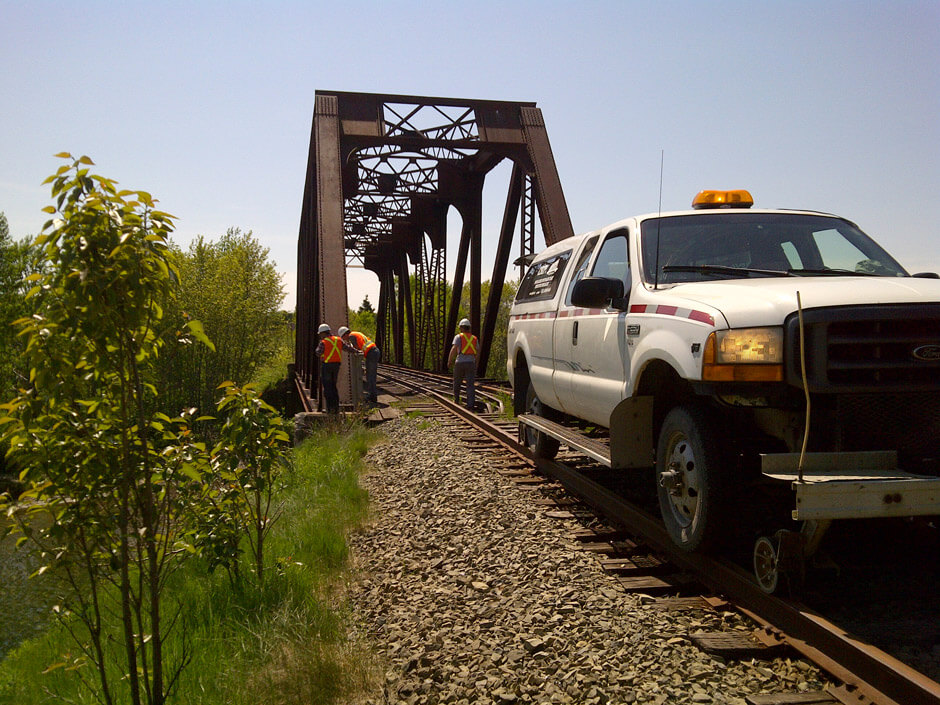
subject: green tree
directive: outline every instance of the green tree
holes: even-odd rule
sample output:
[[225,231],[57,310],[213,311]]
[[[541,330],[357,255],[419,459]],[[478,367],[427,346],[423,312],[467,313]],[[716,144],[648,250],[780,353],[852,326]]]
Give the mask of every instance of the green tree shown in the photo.
[[171,317],[181,330],[187,320],[196,319],[202,322],[206,334],[215,344],[215,351],[193,345],[172,356],[163,356],[160,361],[160,374],[167,386],[166,413],[175,413],[182,408],[193,406],[206,410],[214,408],[219,395],[217,388],[223,381],[230,380],[238,384],[248,384],[258,368],[279,351],[284,339],[284,329],[289,323],[280,308],[284,293],[281,276],[273,262],[268,259],[268,249],[261,246],[251,232],[244,233],[234,227],[215,243],[200,236],[191,243],[188,252],[176,251],[180,272],[179,296],[172,308]]
[[[22,354],[25,346],[22,339],[15,336],[14,321],[27,315],[27,308],[24,299],[26,288],[24,280],[28,273],[27,259],[28,245],[26,241],[14,242],[10,236],[8,222],[4,213],[0,212],[0,402],[6,401],[14,397],[18,386],[26,381],[26,374],[22,362]],[[6,472],[5,456],[6,446],[0,442],[0,476]],[[0,493],[16,483],[0,478]]]
[[36,269],[36,265],[30,261],[29,239],[15,241],[10,237],[8,223],[4,214],[0,212],[0,401],[6,401],[13,397],[18,386],[26,382],[27,376],[21,360],[25,345],[22,339],[17,336],[12,322],[29,314],[29,310],[25,295],[28,288],[26,277]]
[[349,326],[351,330],[355,330],[363,333],[371,339],[375,340],[376,328],[376,314],[371,304],[366,296],[357,311],[348,310],[348,314]]
[[[221,520],[232,527],[227,535],[238,538],[245,537],[250,547],[256,584],[263,588],[265,571],[265,541],[271,529],[281,515],[282,507],[276,500],[277,491],[282,488],[281,476],[290,445],[287,423],[278,415],[277,411],[262,400],[251,386],[239,387],[225,382],[224,395],[217,408],[226,417],[220,432],[220,439],[213,452],[213,466],[217,490],[212,493],[213,503]],[[225,565],[232,576],[232,568],[237,569],[237,544],[228,555],[233,559]]]
[[[91,159],[57,155],[69,162],[48,179],[55,205],[44,209],[53,215],[36,241],[46,268],[29,276],[31,315],[16,321],[25,342],[30,381],[17,398],[2,407],[0,426],[28,486],[13,517],[24,539],[36,542],[53,573],[67,582],[61,617],[97,674],[96,698],[101,702],[163,703],[188,659],[185,649],[171,664],[164,659],[164,645],[175,619],[160,601],[165,582],[186,557],[195,498],[205,490],[201,477],[207,463],[205,448],[193,442],[189,420],[156,413],[159,402],[153,369],[156,358],[174,343],[161,329],[164,307],[172,298],[176,274],[167,245],[173,217],[156,209],[154,199],[144,191],[117,190],[115,181],[89,173]],[[106,633],[104,626],[112,613],[120,616],[121,633]],[[181,332],[206,342],[198,323],[192,322]],[[72,664],[84,679],[81,659]]]

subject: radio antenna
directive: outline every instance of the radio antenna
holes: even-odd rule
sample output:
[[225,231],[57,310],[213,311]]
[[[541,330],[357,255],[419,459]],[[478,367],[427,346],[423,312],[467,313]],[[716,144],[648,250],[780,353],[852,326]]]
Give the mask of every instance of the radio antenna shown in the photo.
[[662,210],[663,167],[664,163],[664,150],[661,150],[661,165],[659,189],[659,199],[657,225],[656,240],[656,253],[655,262],[654,285],[654,290],[658,289],[659,267],[660,243],[661,216]]

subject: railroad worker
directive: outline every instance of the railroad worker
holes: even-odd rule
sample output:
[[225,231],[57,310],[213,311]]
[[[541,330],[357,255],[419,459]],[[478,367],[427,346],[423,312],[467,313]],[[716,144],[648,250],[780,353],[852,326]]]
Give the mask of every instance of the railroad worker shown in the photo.
[[469,320],[465,318],[459,322],[459,332],[454,338],[448,361],[448,366],[453,366],[453,387],[455,403],[460,404],[460,391],[464,378],[467,386],[466,392],[467,408],[473,411],[475,403],[475,381],[477,362],[478,338],[471,333],[471,325]]
[[375,343],[364,334],[357,331],[351,331],[347,326],[343,326],[337,331],[347,346],[351,345],[356,350],[364,355],[368,401],[373,404],[377,404],[377,389],[376,385],[377,373],[377,367],[380,361],[380,352]]
[[318,331],[320,341],[315,351],[320,361],[320,379],[326,404],[326,410],[328,414],[339,414],[339,397],[337,387],[337,382],[341,361],[341,350],[343,346],[342,337],[332,335],[331,327],[324,323],[319,326]]

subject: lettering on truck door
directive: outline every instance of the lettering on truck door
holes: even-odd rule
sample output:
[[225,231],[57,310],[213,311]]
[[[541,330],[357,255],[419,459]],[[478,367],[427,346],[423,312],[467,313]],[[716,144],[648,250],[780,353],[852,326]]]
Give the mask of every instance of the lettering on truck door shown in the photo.
[[[613,308],[600,309],[574,309],[575,329],[572,333],[572,358],[576,360],[571,377],[571,393],[568,397],[576,408],[572,413],[584,419],[607,426],[612,410],[622,400],[626,375],[625,370],[629,369],[628,348],[626,341],[626,313]],[[625,295],[629,293],[631,281],[627,233],[627,229],[618,229],[606,235],[590,268],[589,276],[618,279],[623,283]]]

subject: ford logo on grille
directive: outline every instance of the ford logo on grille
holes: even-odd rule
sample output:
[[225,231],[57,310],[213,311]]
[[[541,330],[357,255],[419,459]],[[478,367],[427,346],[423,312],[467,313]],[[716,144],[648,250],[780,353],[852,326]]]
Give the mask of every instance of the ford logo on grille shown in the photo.
[[940,345],[936,344],[929,345],[924,345],[916,348],[911,352],[916,359],[926,361],[940,361]]

